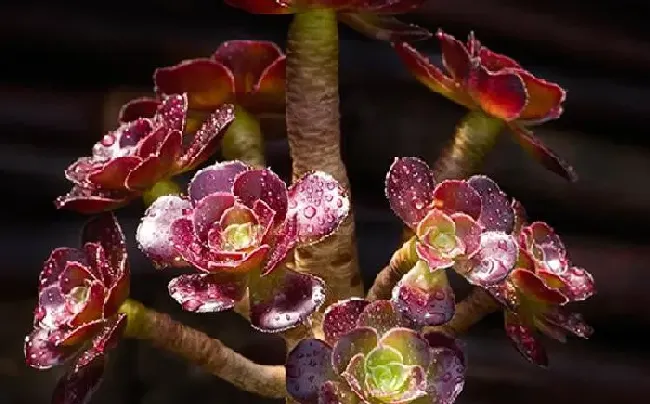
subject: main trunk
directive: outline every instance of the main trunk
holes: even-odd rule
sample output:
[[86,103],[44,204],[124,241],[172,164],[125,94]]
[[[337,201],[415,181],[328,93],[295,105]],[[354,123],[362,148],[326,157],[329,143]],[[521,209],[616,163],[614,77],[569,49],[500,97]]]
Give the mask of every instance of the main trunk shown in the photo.
[[[290,27],[287,46],[287,132],[293,164],[293,175],[295,179],[312,170],[319,170],[332,174],[348,191],[350,185],[340,152],[340,133],[338,75],[338,30],[336,13],[331,10],[321,9],[296,14]],[[316,245],[297,249],[295,256],[296,270],[319,276],[326,280],[328,287],[327,304],[344,298],[363,295],[363,287],[359,271],[354,228],[354,219],[352,214],[341,226],[336,233]]]

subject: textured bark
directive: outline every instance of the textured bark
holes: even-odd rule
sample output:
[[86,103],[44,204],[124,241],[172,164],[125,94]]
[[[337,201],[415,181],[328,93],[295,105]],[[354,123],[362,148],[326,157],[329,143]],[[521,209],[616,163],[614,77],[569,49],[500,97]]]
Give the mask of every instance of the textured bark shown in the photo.
[[225,160],[239,160],[257,168],[265,167],[264,142],[258,119],[239,106],[235,107],[235,119],[228,128],[222,140],[222,154]]
[[128,315],[127,337],[151,341],[153,345],[176,354],[189,362],[199,366],[208,372],[231,383],[240,389],[258,394],[265,397],[282,398],[286,396],[285,366],[258,365],[227,347],[219,340],[211,338],[204,333],[184,325],[174,320],[168,315],[148,309],[138,302],[127,300],[119,310]]
[[465,116],[456,128],[452,142],[444,149],[434,168],[436,175],[436,180],[441,181],[447,179],[463,179],[479,171],[488,152],[492,149],[505,126],[503,121],[486,116],[482,112],[474,111]]
[[[293,165],[293,178],[295,179],[312,170],[319,170],[332,174],[348,191],[350,185],[340,151],[340,131],[338,77],[338,31],[336,13],[331,10],[321,9],[296,14],[289,30],[287,46],[287,133]],[[353,218],[350,214],[335,234],[315,245],[297,249],[295,253],[296,270],[319,276],[326,281],[328,290],[326,306],[335,301],[353,296],[363,296],[363,287],[359,271]]]

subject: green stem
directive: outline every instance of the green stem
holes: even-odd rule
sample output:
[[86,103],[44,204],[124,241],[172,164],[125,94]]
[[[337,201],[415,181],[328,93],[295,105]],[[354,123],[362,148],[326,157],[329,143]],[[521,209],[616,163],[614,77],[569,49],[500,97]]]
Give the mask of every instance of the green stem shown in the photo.
[[150,206],[158,197],[168,195],[180,195],[182,192],[180,187],[177,183],[170,179],[166,179],[160,181],[155,184],[148,190],[144,192],[142,196],[144,203],[146,207]]
[[[349,181],[345,166],[341,158],[338,80],[338,60],[339,52],[337,15],[335,11],[327,9],[315,9],[296,14],[289,29],[287,45],[287,99],[286,113],[287,133],[293,165],[293,175],[295,179],[312,170],[320,170],[330,174],[349,190]],[[335,234],[317,245],[296,249],[296,270],[323,277],[328,285],[328,303],[354,296],[362,296],[363,290],[358,264],[353,216],[349,216]]]
[[505,127],[505,123],[501,120],[489,117],[479,111],[472,111],[464,117],[456,128],[453,141],[445,149],[435,165],[436,180],[465,178],[479,171],[486,156],[495,145],[499,135]]
[[260,168],[265,166],[264,147],[264,141],[259,122],[257,118],[242,107],[237,105],[235,108],[235,119],[228,128],[222,140],[222,153],[225,160],[240,160],[254,167]]
[[119,312],[127,314],[128,320],[125,337],[150,341],[153,345],[176,354],[189,362],[199,366],[208,372],[229,382],[241,389],[267,397],[282,398],[286,396],[285,383],[285,366],[258,365],[227,347],[219,340],[211,338],[204,333],[182,324],[172,319],[169,315],[156,312],[147,308],[139,302],[128,299],[121,305]]

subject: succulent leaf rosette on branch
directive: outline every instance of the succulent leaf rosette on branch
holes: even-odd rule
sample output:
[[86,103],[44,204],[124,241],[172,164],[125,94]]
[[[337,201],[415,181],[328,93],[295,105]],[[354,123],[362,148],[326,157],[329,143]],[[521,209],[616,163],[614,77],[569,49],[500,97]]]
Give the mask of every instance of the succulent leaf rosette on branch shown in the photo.
[[187,310],[197,312],[213,312],[232,308],[249,291],[251,324],[262,331],[278,332],[298,325],[312,314],[323,302],[325,284],[318,278],[308,274],[299,274],[280,265],[295,246],[314,243],[333,233],[349,213],[350,205],[345,192],[330,175],[320,172],[312,172],[299,179],[290,188],[270,169],[253,169],[241,162],[233,161],[213,165],[197,172],[189,185],[187,197],[167,196],[157,199],[147,211],[137,232],[137,239],[144,253],[160,266],[193,266],[202,273],[179,276],[169,283],[170,295]]
[[139,117],[129,122],[123,122],[117,129],[106,134],[92,149],[92,156],[80,158],[66,170],[66,178],[75,184],[69,193],[56,199],[55,203],[58,208],[65,208],[84,213],[96,213],[121,207],[151,188],[158,182],[180,173],[192,170],[205,161],[214,153],[218,146],[225,129],[235,117],[233,105],[225,104],[216,109],[196,132],[192,134],[186,133],[186,118],[188,102],[186,94],[174,94],[165,97],[160,104],[155,106],[152,117]]
[[560,117],[563,111],[562,104],[566,97],[566,91],[556,84],[536,77],[522,67],[514,60],[504,55],[491,51],[470,34],[466,44],[439,30],[436,36],[440,41],[442,56],[442,62],[447,74],[407,42],[398,42],[393,45],[398,54],[412,74],[422,83],[430,89],[471,110],[480,110],[489,116],[504,122],[523,148],[550,170],[572,181],[577,180],[577,176],[571,167],[558,157],[528,130],[527,126],[536,125]]
[[392,404],[403,403],[423,403],[452,404],[463,389],[465,377],[465,356],[457,341],[441,334],[432,332],[422,334],[412,329],[412,325],[389,301],[379,300],[371,303],[361,299],[349,299],[330,306],[326,311],[323,323],[325,340],[307,339],[300,342],[289,354],[287,360],[287,390],[290,396],[301,404],[324,403],[378,403]]
[[405,248],[412,249],[413,267],[402,279],[393,292],[393,299],[396,305],[411,315],[413,320],[422,325],[440,325],[450,320],[454,313],[454,295],[446,277],[445,268],[453,268],[472,284],[484,288],[499,283],[514,269],[518,251],[516,239],[512,234],[514,226],[515,213],[511,202],[494,181],[484,176],[474,176],[466,180],[447,180],[436,184],[433,172],[425,162],[416,158],[396,158],[386,177],[386,194],[392,209],[415,234],[414,238],[405,244]]
[[571,265],[564,244],[552,228],[544,222],[534,222],[523,227],[519,232],[519,257],[515,269],[500,283],[489,288],[490,293],[505,307],[505,326],[507,334],[519,352],[527,359],[533,363],[543,366],[548,364],[547,354],[535,331],[536,329],[554,339],[565,342],[567,332],[586,339],[593,333],[592,328],[586,324],[580,314],[568,312],[564,307],[567,303],[585,300],[595,293],[595,286],[593,278],[586,270]]
[[25,356],[27,364],[38,369],[46,369],[63,363],[76,356],[76,360],[54,391],[53,404],[84,402],[95,389],[102,379],[106,353],[115,346],[125,330],[127,317],[117,311],[128,296],[130,276],[124,236],[112,213],[105,213],[90,220],[85,226],[82,233],[82,248],[56,248],[45,262],[39,280],[39,298],[34,319],[34,330],[25,339]]
[[391,41],[410,41],[427,39],[432,35],[429,31],[414,25],[403,23],[392,16],[413,11],[422,4],[424,0],[279,0],[225,0],[228,4],[255,14],[292,14],[321,9],[331,9],[337,11],[339,20],[365,35],[375,39]]

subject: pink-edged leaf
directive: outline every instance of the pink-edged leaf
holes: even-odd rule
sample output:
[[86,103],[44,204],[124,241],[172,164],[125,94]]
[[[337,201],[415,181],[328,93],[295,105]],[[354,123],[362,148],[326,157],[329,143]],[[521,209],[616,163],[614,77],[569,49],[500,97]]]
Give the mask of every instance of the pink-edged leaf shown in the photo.
[[565,311],[562,307],[555,307],[543,313],[543,319],[548,322],[565,330],[579,337],[587,339],[592,335],[594,331],[593,328],[586,323],[583,317],[580,313],[573,313]]
[[94,145],[92,150],[93,160],[100,161],[105,161],[120,157],[134,155],[140,142],[148,136],[154,128],[154,122],[150,119],[144,118],[140,118],[131,122],[121,124],[115,131],[109,132],[97,143]]
[[394,42],[402,41],[409,42],[429,39],[433,34],[426,29],[413,24],[403,22],[392,16],[363,12],[365,13],[340,13],[338,16],[339,20],[364,35],[372,39]]
[[543,266],[542,271],[553,273],[561,276],[567,269],[567,252],[564,244],[553,228],[544,222],[534,222],[523,228],[520,235],[520,242],[525,249],[530,253],[531,257]]
[[170,296],[175,300],[181,304],[183,309],[187,311],[200,313],[213,312],[218,312],[232,308],[245,294],[248,282],[246,276],[226,274],[191,274],[180,276],[171,280],[168,286]]
[[113,284],[106,292],[104,306],[104,316],[110,316],[114,315],[122,304],[128,297],[130,293],[130,272],[123,272],[117,276]]
[[[106,294],[105,286],[101,283],[97,281],[79,287],[86,289],[82,298],[74,297],[75,291],[73,290],[68,293],[65,300],[65,305],[70,315],[67,321],[68,325],[73,327],[77,327],[83,324],[102,317],[103,313],[104,301]],[[65,271],[63,276],[65,276]]]
[[321,279],[311,275],[298,273],[284,268],[278,268],[272,272],[252,281],[249,286],[250,296],[250,311],[251,325],[258,330],[265,332],[280,332],[295,327],[308,319],[323,303],[325,299],[325,284]]
[[351,359],[358,354],[367,354],[377,347],[378,339],[378,335],[374,328],[368,327],[358,327],[341,336],[333,347],[331,361],[334,371],[339,375],[345,371]]
[[240,161],[228,161],[214,164],[198,171],[190,182],[188,188],[188,193],[192,201],[195,203],[207,196],[214,193],[232,193],[235,177],[242,172],[249,170],[249,167],[244,163]]
[[441,48],[443,65],[452,77],[458,82],[464,84],[469,77],[470,61],[470,56],[466,47],[463,43],[452,36],[443,32],[442,30],[438,30],[436,36],[440,43]]
[[254,170],[249,170],[241,173],[235,178],[233,186],[233,194],[247,206],[252,208],[256,201],[260,200],[266,203],[271,209],[275,211],[275,219],[278,224],[285,219],[287,212],[287,188],[285,182],[269,169],[258,169]]
[[433,270],[440,270],[451,267],[455,264],[455,259],[451,257],[447,257],[442,255],[435,249],[421,242],[417,242],[415,248],[418,259],[425,261],[429,267]]
[[154,80],[157,94],[178,94],[187,93],[189,108],[198,109],[212,110],[226,102],[230,101],[234,88],[234,79],[229,69],[220,63],[210,59],[194,59],[182,61],[179,65],[155,69]]
[[363,327],[370,327],[375,329],[380,337],[386,332],[392,328],[399,327],[407,327],[409,324],[401,315],[390,301],[382,300],[378,300],[368,305],[359,317],[358,326]]
[[139,165],[133,170],[129,174],[126,180],[126,187],[130,190],[140,192],[144,191],[152,187],[155,183],[164,178],[167,173],[164,170],[160,157],[156,155],[150,155],[150,156],[141,161]]
[[167,266],[178,267],[187,266],[188,264],[182,260],[180,255],[173,246],[171,238],[171,226],[172,222],[188,213],[192,208],[191,202],[188,199],[173,195],[166,195],[158,198],[152,203],[146,211],[136,231],[136,239],[139,247],[147,257],[153,262],[156,267],[161,268]]
[[548,366],[548,358],[545,350],[542,344],[535,335],[534,330],[530,328],[521,321],[517,314],[510,311],[505,311],[505,327],[507,335],[519,353],[531,363],[544,367]]
[[417,332],[409,328],[394,328],[385,334],[379,341],[380,346],[390,347],[398,351],[402,356],[403,364],[409,366],[418,366],[426,369],[431,359],[430,347],[428,341],[420,336]]
[[559,290],[550,287],[538,276],[532,272],[521,268],[517,268],[509,274],[509,279],[522,295],[529,299],[533,299],[537,301],[549,304],[560,305],[568,303],[568,298],[562,294]]
[[60,331],[36,327],[30,334],[25,337],[24,352],[26,364],[37,369],[48,369],[52,367],[63,363],[75,353],[77,349],[67,346],[59,346],[53,342],[60,338],[55,334],[60,334]]
[[567,296],[572,301],[580,301],[585,300],[596,293],[595,283],[592,275],[583,268],[572,267],[562,275],[562,279],[566,285],[560,291]]
[[345,190],[332,176],[323,172],[313,172],[305,175],[297,180],[288,190],[288,217],[296,217],[297,223],[298,238],[301,244],[315,243],[335,232],[338,227],[348,215],[350,210],[350,201]]
[[511,202],[507,195],[503,192],[493,180],[488,177],[480,175],[470,177],[467,182],[477,191],[481,199],[481,213],[478,219],[486,231],[500,231],[506,233],[511,233],[514,227],[515,215]]
[[193,217],[194,231],[196,235],[201,241],[208,241],[208,232],[212,226],[218,225],[222,216],[226,210],[235,205],[235,198],[232,194],[222,193],[212,193],[196,203],[193,213]]
[[97,242],[101,244],[103,248],[109,263],[109,267],[108,274],[104,274],[104,282],[106,287],[110,287],[114,278],[120,273],[129,271],[128,260],[125,238],[121,228],[115,217],[112,213],[103,213],[87,221],[82,231],[81,239],[83,244],[91,242]]
[[294,217],[289,217],[281,226],[279,232],[276,236],[275,243],[264,265],[263,272],[264,276],[274,270],[281,262],[285,260],[288,254],[296,245],[298,241],[298,228],[297,219]]
[[90,272],[94,280],[97,280],[104,284],[108,281],[110,281],[110,277],[106,278],[105,274],[109,274],[109,268],[110,264],[106,257],[106,252],[100,243],[97,242],[84,244],[83,250],[89,262],[85,265],[86,269]]
[[433,207],[443,210],[446,214],[460,213],[464,213],[476,220],[480,217],[481,211],[481,198],[477,191],[466,182],[457,180],[445,180],[436,186],[433,195]]
[[210,251],[212,257],[208,263],[208,272],[215,273],[246,274],[258,270],[261,266],[269,251],[270,247],[266,245],[261,245],[246,253],[231,253]]
[[231,122],[235,119],[234,106],[231,104],[223,104],[214,111],[196,132],[193,136],[189,145],[185,150],[182,157],[176,167],[177,172],[184,172],[195,168],[214,154],[217,149]]
[[127,315],[124,313],[119,313],[104,323],[103,329],[96,335],[92,342],[93,346],[92,349],[102,354],[106,353],[107,351],[115,348],[126,330],[127,322]]
[[157,111],[160,101],[149,97],[142,97],[131,100],[122,106],[118,114],[118,120],[122,123],[126,123],[134,121],[140,118],[153,118]]
[[418,326],[436,326],[446,323],[452,318],[455,311],[455,299],[454,292],[449,283],[445,271],[441,270],[432,272],[424,262],[420,261],[403,277],[393,290],[392,295],[392,301],[399,312]]
[[101,330],[105,323],[104,318],[99,318],[74,328],[64,330],[66,331],[60,330],[52,334],[51,338],[52,338],[51,342],[57,346],[62,348],[67,347],[75,347],[89,341]]
[[342,335],[347,333],[357,327],[358,318],[365,308],[370,303],[366,300],[358,298],[351,298],[346,300],[340,301],[331,305],[325,310],[323,322],[323,330],[325,337],[325,341],[332,346]]
[[68,262],[77,262],[83,265],[87,265],[88,261],[84,252],[75,248],[61,247],[53,250],[48,258],[43,264],[43,268],[39,276],[39,289],[49,286],[58,282],[61,274],[65,269]]
[[515,215],[512,234],[519,234],[522,228],[527,224],[528,218],[526,211],[523,205],[520,201],[513,199],[511,206]]
[[359,401],[358,396],[352,391],[342,382],[328,381],[320,385],[318,404],[357,404]]
[[286,389],[288,394],[299,403],[304,404],[315,404],[319,402],[319,390],[323,384],[335,378],[331,366],[331,349],[325,342],[315,339],[304,339],[297,344],[287,356],[286,367]]
[[517,61],[505,55],[492,51],[479,43],[479,41],[475,39],[473,33],[470,33],[468,43],[473,44],[474,56],[478,55],[481,64],[491,71],[499,71],[504,69],[513,68],[520,72],[524,71],[523,70]]
[[506,121],[510,121],[518,119],[526,105],[528,99],[525,86],[523,81],[516,71],[507,69],[495,72],[491,72],[484,66],[479,65],[472,68],[467,83],[469,92],[474,100],[484,112],[496,118],[502,119]]
[[92,395],[97,389],[103,378],[105,362],[105,358],[103,354],[92,349],[85,352],[80,356],[75,364],[58,383],[54,390],[52,400],[52,404],[84,404],[88,403]]
[[250,94],[241,104],[245,106],[247,110],[255,113],[274,112],[283,113],[285,109],[286,99],[286,91],[285,87],[286,83],[286,56],[279,57],[263,71],[259,81],[256,85],[253,94]]
[[425,339],[428,340],[431,347],[431,354],[433,359],[427,373],[429,377],[427,389],[430,395],[436,397],[439,404],[453,404],[458,396],[464,388],[466,371],[466,365],[464,356],[460,348],[454,342],[451,346],[439,343],[448,337],[435,333],[429,333],[425,335]]
[[65,324],[73,314],[68,308],[66,296],[58,285],[53,285],[41,289],[39,292],[37,312],[35,317],[40,325],[50,328],[57,328]]
[[520,144],[522,148],[547,169],[555,173],[572,182],[576,182],[578,178],[577,174],[571,166],[559,157],[550,149],[546,146],[530,131],[515,123],[508,125],[516,141]]
[[436,184],[431,170],[427,164],[422,160],[412,157],[396,158],[392,164],[387,174],[385,184],[385,192],[391,207],[395,214],[403,220],[408,226],[413,227],[425,217],[427,213],[427,209],[433,200],[433,192]]
[[78,212],[84,214],[93,214],[116,209],[125,205],[132,199],[139,195],[124,191],[118,191],[102,190],[85,185],[75,185],[66,195],[60,196],[55,199],[54,204],[57,209],[66,209]]
[[471,257],[479,250],[481,241],[481,234],[483,230],[482,226],[468,215],[462,213],[452,214],[451,216],[454,222],[456,230],[456,235],[463,245],[465,249],[463,255],[466,257]]
[[176,252],[180,255],[183,260],[193,265],[198,269],[207,272],[209,264],[209,253],[207,249],[196,237],[194,230],[194,223],[189,218],[179,218],[171,223],[170,228],[170,235],[172,246]]
[[486,232],[481,235],[481,246],[479,250],[473,257],[468,260],[458,263],[456,269],[471,283],[478,286],[484,287],[496,284],[506,278],[517,262],[518,252],[518,245],[513,237],[504,233],[498,232]]
[[173,94],[164,96],[162,103],[159,106],[155,118],[158,124],[160,124],[172,130],[180,131],[184,131],[185,127],[185,121],[188,108],[188,100],[186,94]]
[[104,189],[109,189],[120,190],[124,189],[126,180],[129,175],[142,161],[139,157],[123,156],[125,157],[118,157],[109,161],[99,170],[89,174],[87,178],[89,182],[98,186]]
[[527,71],[520,70],[519,74],[525,85],[528,96],[528,103],[520,115],[520,119],[533,121],[541,123],[550,119],[555,119],[559,117],[562,112],[562,104],[566,98],[566,93],[558,84],[541,79],[535,77]]
[[233,74],[235,85],[235,91],[237,95],[248,93],[253,91],[255,86],[259,81],[265,69],[277,59],[283,55],[282,51],[275,43],[267,41],[241,40],[230,40],[222,43],[212,56],[212,59],[227,67]]
[[364,403],[368,402],[368,398],[366,392],[366,387],[364,382],[366,378],[365,363],[365,355],[362,353],[358,353],[351,358],[343,372],[340,376],[345,380],[351,389]]
[[373,386],[373,378],[366,376],[365,384],[367,391],[367,395],[383,402],[402,403],[413,402],[427,395],[426,389],[427,383],[425,370],[420,366],[391,365],[392,369],[399,368],[399,372],[403,373],[405,378],[404,384],[399,391],[385,391],[377,386]]

